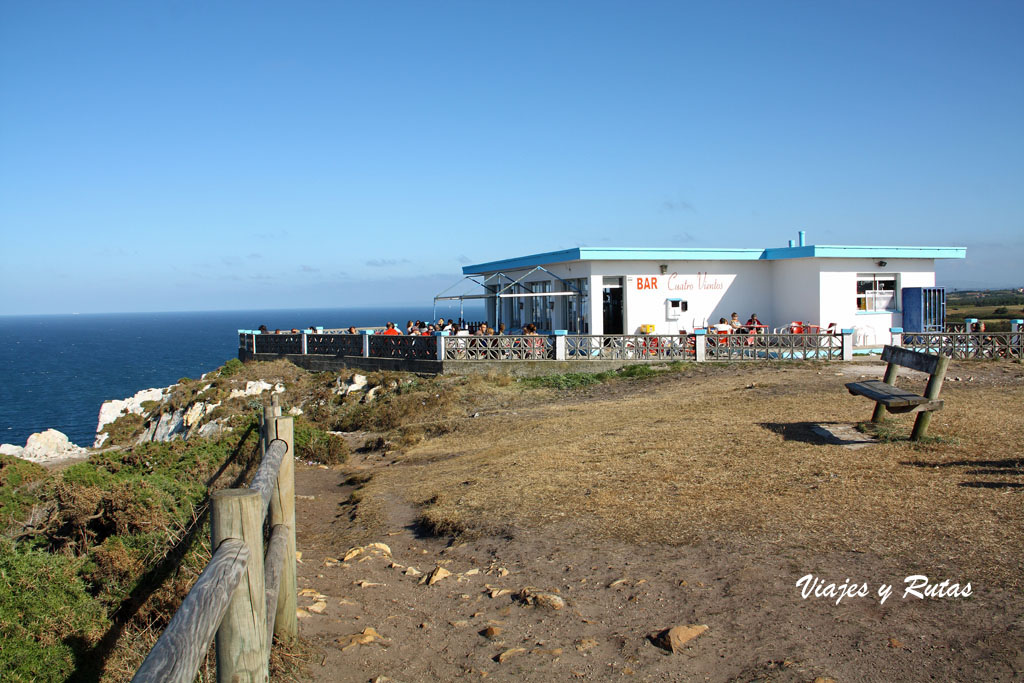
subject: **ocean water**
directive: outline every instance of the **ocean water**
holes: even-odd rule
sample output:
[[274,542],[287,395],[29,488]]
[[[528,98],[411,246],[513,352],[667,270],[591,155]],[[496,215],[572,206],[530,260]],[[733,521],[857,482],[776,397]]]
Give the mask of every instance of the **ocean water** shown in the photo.
[[[0,316],[0,442],[23,445],[30,434],[53,428],[65,433],[76,445],[92,446],[99,409],[104,400],[126,398],[145,388],[168,386],[183,377],[196,378],[237,356],[238,329],[254,329],[264,323],[270,330],[321,326],[330,328],[382,326],[388,320],[404,325],[410,319],[428,320],[433,308],[426,306],[245,311],[18,316]],[[459,312],[457,308],[437,311],[446,318]],[[466,309],[466,319],[479,319],[480,312]]]

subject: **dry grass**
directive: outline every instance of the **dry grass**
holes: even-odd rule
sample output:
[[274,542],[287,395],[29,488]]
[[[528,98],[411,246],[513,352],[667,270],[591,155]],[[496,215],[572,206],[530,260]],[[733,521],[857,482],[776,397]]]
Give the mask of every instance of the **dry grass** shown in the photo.
[[[1024,403],[1022,380],[945,384],[946,408],[932,420],[930,442],[920,445],[899,439],[856,451],[822,443],[808,431],[809,422],[850,422],[869,417],[872,403],[847,394],[842,384],[856,378],[835,376],[842,366],[708,367],[650,380],[617,381],[586,390],[588,394],[506,390],[501,409],[461,422],[457,432],[430,439],[410,450],[403,465],[382,471],[362,490],[360,513],[371,519],[394,491],[421,506],[425,522],[437,529],[472,534],[501,533],[523,527],[570,524],[584,533],[642,543],[686,544],[706,540],[822,552],[861,551],[949,577],[954,570],[974,580],[998,581],[1008,588],[1021,587],[1024,574],[1024,463],[1020,408]],[[990,364],[964,372],[1021,375],[1020,365]],[[889,428],[906,439],[914,417],[899,417]]]

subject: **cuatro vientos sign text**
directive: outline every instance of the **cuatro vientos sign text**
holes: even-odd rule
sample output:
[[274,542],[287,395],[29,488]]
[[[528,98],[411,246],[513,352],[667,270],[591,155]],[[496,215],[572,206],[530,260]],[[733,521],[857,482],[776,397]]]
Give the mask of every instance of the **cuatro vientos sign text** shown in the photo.
[[723,282],[716,276],[711,276],[705,272],[699,272],[694,275],[686,275],[680,276],[677,272],[666,276],[639,276],[635,278],[637,290],[658,290],[663,282],[667,291],[688,291],[721,290],[725,288]]

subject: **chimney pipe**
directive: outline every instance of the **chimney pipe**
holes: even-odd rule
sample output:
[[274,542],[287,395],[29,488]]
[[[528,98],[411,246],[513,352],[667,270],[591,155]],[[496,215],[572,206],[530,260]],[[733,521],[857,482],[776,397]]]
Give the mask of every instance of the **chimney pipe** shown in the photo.
[[805,239],[806,231],[802,230],[798,232],[799,236],[799,246],[802,246],[801,247],[805,246]]
[[789,241],[789,247],[792,248],[794,247],[795,243],[795,241],[791,239]]

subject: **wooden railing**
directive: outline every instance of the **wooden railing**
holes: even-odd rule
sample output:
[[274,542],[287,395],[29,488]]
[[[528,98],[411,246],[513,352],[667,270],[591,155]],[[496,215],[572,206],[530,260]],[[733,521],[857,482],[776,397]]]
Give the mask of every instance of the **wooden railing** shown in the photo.
[[[261,439],[262,461],[248,489],[225,489],[213,493],[210,500],[212,558],[133,678],[133,682],[192,682],[207,652],[215,635],[217,681],[267,681],[269,677],[269,654],[274,635],[282,642],[293,642],[297,635],[295,526],[294,519],[294,426],[292,417],[283,417],[275,396],[273,405],[265,409]],[[264,522],[268,522],[270,534],[264,555]]]

